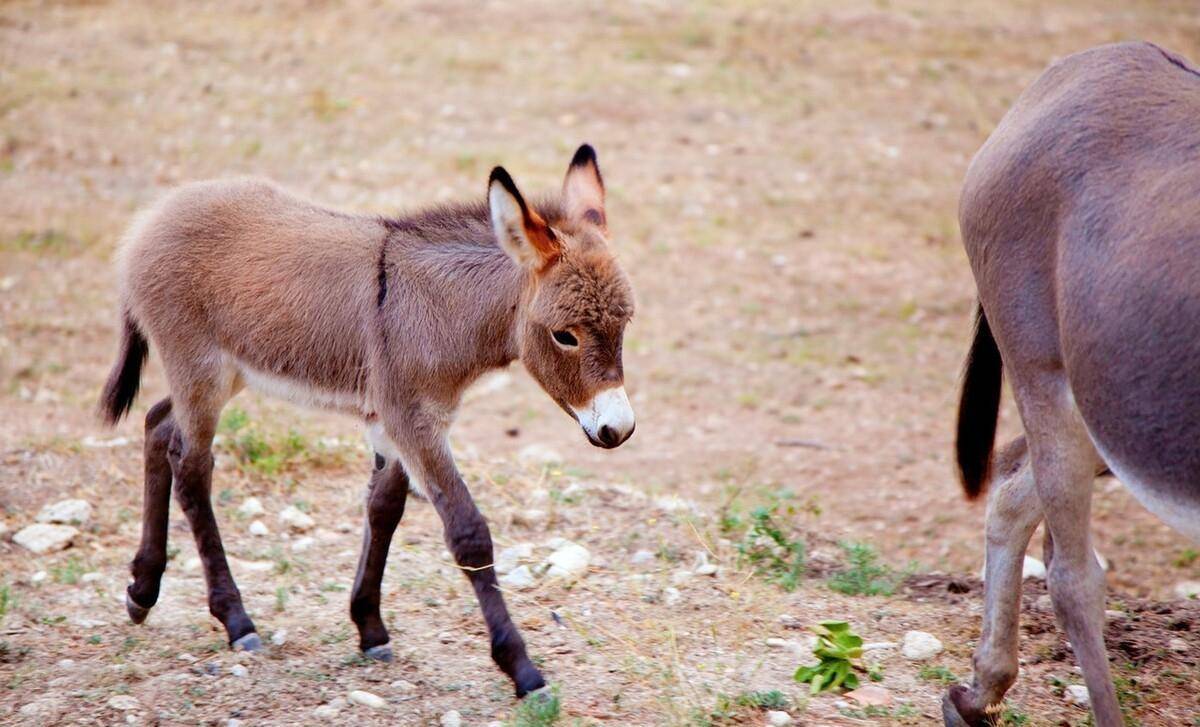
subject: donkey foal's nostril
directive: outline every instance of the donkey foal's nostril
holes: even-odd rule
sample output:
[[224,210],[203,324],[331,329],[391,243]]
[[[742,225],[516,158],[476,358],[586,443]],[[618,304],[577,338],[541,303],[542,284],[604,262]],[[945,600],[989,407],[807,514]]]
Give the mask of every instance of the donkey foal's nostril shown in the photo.
[[620,438],[617,432],[609,426],[605,425],[600,428],[598,433],[598,437],[602,443],[609,447],[613,447],[620,443]]

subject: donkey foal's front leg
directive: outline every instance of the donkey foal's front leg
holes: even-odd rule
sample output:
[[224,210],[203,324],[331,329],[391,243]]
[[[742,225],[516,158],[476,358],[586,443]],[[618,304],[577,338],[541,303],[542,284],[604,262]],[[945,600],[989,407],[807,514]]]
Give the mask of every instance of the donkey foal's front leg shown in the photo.
[[393,534],[403,515],[408,491],[408,478],[399,461],[387,461],[376,454],[376,468],[372,474],[367,497],[363,545],[351,598],[351,616],[360,633],[360,648],[367,657],[382,661],[392,661],[392,651],[389,645],[389,636],[380,614],[380,587]]

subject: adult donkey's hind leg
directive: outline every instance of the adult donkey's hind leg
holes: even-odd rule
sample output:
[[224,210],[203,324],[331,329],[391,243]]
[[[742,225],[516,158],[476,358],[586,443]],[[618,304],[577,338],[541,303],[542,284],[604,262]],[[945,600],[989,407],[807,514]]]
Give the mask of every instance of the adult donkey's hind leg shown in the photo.
[[361,649],[368,657],[382,661],[391,661],[392,657],[388,633],[380,615],[381,583],[393,534],[403,516],[408,492],[408,478],[398,460],[388,461],[376,453],[376,466],[372,474],[367,497],[363,545],[351,597],[351,616],[359,631]]
[[990,724],[992,708],[998,705],[1018,676],[1019,622],[1023,564],[1026,546],[1043,516],[1024,442],[1021,438],[1009,444],[997,458],[995,483],[989,494],[985,529],[986,547],[983,631],[973,659],[974,677],[972,685],[951,687],[943,707],[946,724],[978,726]]
[[[1093,479],[1105,466],[1097,454],[1079,412],[1067,399],[1065,383],[1046,387],[1056,396],[1042,395],[1034,405],[1022,404],[1022,414],[1029,437],[1031,457],[1038,496],[1042,503],[1047,527],[1053,542],[1053,557],[1048,567],[1047,584],[1059,620],[1065,628],[1087,685],[1096,726],[1101,727],[1120,727],[1123,721],[1112,680],[1103,634],[1104,625],[1105,577],[1091,544],[1090,511]],[[1019,400],[1023,399],[1020,385],[1014,384]]]
[[148,411],[145,421],[144,468],[144,492],[141,543],[130,568],[135,581],[127,587],[126,598],[127,610],[132,621],[139,624],[143,622],[158,599],[162,575],[166,567],[169,511],[172,474],[168,456],[168,447],[176,431],[176,425],[171,413],[171,400],[167,398],[160,401]]

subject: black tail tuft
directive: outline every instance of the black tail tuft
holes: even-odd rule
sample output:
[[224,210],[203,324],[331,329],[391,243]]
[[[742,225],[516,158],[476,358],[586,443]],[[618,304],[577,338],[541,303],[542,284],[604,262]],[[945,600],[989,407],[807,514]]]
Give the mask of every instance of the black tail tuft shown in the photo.
[[956,453],[961,482],[968,499],[974,499],[984,491],[990,474],[1002,385],[1002,359],[982,307],[977,308],[975,336],[966,360],[957,422]]
[[131,317],[127,313],[124,318],[119,355],[106,383],[100,401],[100,414],[107,425],[114,425],[128,413],[139,390],[141,371],[148,352],[148,343]]

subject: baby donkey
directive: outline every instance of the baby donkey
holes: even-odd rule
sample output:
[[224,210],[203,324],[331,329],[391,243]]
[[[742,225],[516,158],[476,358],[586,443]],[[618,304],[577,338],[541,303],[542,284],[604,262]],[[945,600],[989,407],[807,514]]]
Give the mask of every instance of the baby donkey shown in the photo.
[[166,562],[168,514],[171,485],[191,527],[204,568],[210,612],[224,625],[233,648],[256,650],[262,645],[231,575],[211,505],[212,443],[221,409],[244,385],[303,404],[347,413],[363,420],[375,454],[362,550],[349,607],[366,656],[390,660],[389,636],[380,615],[380,585],[389,547],[410,490],[430,500],[443,521],[445,541],[475,590],[490,634],[493,660],[513,680],[518,698],[545,685],[507,611],[494,571],[490,531],[454,464],[446,436],[464,390],[483,373],[519,359],[554,401],[578,422],[592,445],[614,449],[634,432],[634,416],[623,386],[622,339],[634,308],[631,286],[609,247],[604,188],[595,152],[584,144],[570,162],[560,195],[529,204],[502,167],[491,173],[486,201],[443,206],[394,219],[345,214],[309,204],[264,181],[215,181],[184,186],[141,215],[123,241],[120,258],[122,333],[120,354],[101,397],[102,415],[112,425],[129,411],[137,391],[150,340],[157,348],[171,393],[146,415],[144,508],[141,539],[125,600],[130,618],[140,624],[156,602]]

